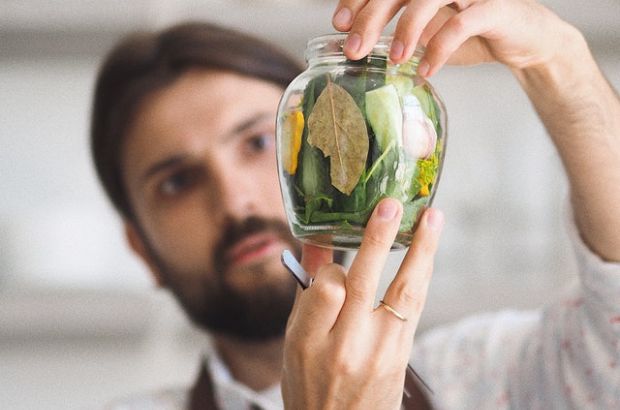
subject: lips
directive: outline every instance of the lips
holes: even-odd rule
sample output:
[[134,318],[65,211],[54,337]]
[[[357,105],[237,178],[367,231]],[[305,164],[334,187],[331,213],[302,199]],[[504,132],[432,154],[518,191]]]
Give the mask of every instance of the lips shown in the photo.
[[273,254],[280,245],[280,240],[276,235],[269,233],[257,233],[245,237],[236,243],[231,247],[225,251],[225,259],[229,267],[251,264]]

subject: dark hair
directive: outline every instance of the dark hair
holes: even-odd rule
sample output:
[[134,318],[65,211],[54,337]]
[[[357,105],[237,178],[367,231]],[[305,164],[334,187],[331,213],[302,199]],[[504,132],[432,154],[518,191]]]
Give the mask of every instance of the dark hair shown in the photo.
[[285,87],[303,70],[298,62],[272,45],[245,34],[211,24],[197,22],[180,24],[158,32],[141,32],[131,35],[120,42],[107,56],[98,75],[95,88],[91,127],[91,148],[97,174],[106,192],[116,209],[126,218],[134,218],[123,180],[120,159],[125,135],[142,103],[149,95],[171,84],[188,70],[197,68],[225,70],[265,80]]

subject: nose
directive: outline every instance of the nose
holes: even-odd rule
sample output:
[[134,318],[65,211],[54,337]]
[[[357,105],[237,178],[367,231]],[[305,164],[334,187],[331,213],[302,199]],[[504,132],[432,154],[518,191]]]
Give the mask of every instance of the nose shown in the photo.
[[212,172],[212,189],[206,194],[209,196],[208,201],[212,203],[215,211],[216,221],[219,224],[226,220],[231,220],[241,221],[251,215],[256,214],[257,208],[257,195],[260,189],[253,180],[252,175],[247,175],[243,171],[243,167],[238,165],[231,166],[221,166]]

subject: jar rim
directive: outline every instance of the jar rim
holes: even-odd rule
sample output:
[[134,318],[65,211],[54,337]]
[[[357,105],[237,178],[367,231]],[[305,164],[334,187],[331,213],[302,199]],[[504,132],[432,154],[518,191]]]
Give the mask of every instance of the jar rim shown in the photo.
[[[317,57],[342,56],[345,41],[349,33],[330,33],[311,38],[307,43],[305,54],[305,60],[308,61]],[[381,35],[369,55],[376,56],[389,57],[389,52],[393,38],[391,35]],[[425,47],[418,44],[415,49],[410,61],[419,62],[425,52]]]

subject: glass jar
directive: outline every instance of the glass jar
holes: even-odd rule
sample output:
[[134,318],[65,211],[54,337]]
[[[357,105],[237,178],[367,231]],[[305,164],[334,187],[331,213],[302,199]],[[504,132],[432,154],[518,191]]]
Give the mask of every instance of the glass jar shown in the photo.
[[277,151],[279,179],[290,229],[299,240],[321,246],[339,249],[358,249],[368,220],[376,204],[384,197],[392,197],[401,201],[404,208],[403,218],[392,249],[401,249],[410,245],[419,216],[432,201],[437,189],[446,147],[446,115],[444,105],[430,84],[415,73],[424,49],[418,48],[406,64],[392,64],[388,59],[391,37],[382,37],[367,57],[356,61],[348,60],[342,52],[346,34],[329,34],[308,41],[305,57],[309,67],[288,86],[280,102],[277,117]]

